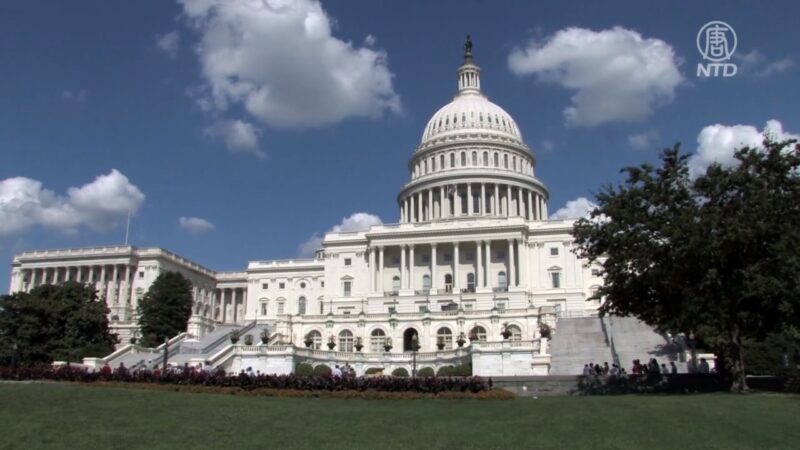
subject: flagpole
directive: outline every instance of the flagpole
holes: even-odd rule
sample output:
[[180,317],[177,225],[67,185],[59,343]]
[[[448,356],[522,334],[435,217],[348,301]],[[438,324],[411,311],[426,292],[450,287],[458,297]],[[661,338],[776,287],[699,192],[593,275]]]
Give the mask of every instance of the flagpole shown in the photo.
[[125,240],[124,245],[127,246],[128,244],[129,234],[130,222],[131,214],[130,207],[128,210],[125,235]]

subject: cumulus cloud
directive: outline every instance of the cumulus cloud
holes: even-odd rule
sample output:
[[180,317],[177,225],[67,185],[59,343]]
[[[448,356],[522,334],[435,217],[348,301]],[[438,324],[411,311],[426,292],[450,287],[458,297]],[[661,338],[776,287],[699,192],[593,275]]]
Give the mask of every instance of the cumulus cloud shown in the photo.
[[156,47],[166,53],[170,58],[174,58],[177,54],[179,48],[180,40],[180,36],[177,31],[173,31],[156,37]]
[[549,217],[551,219],[555,220],[562,219],[570,219],[589,218],[592,211],[597,208],[597,205],[585,197],[581,197],[567,202],[565,206],[559,209]]
[[654,130],[649,130],[644,132],[628,136],[628,140],[629,144],[633,149],[638,150],[644,150],[651,149],[658,141],[660,137],[658,131]]
[[642,37],[638,32],[619,27],[598,31],[572,27],[559,31],[544,41],[533,40],[524,48],[515,48],[509,56],[509,67],[517,76],[536,75],[538,80],[557,84],[576,93],[572,97],[572,104],[563,111],[568,125],[592,126],[610,122],[625,122],[642,120],[650,116],[658,106],[673,101],[676,87],[684,80],[678,68],[679,61],[670,45],[659,39]]
[[[342,221],[326,232],[351,232],[368,230],[371,226],[382,224],[382,220],[378,216],[362,212],[358,212],[342,219]],[[322,242],[325,236],[315,233],[299,246],[299,252],[301,256],[313,256],[316,251],[322,247]]]
[[782,73],[790,69],[795,65],[794,60],[788,57],[776,60],[769,61],[765,55],[757,49],[755,49],[747,53],[739,54],[735,54],[734,57],[739,64],[739,73],[756,77],[757,78],[763,78]]
[[782,123],[774,119],[768,121],[761,132],[752,125],[735,125],[729,126],[718,124],[707,126],[701,130],[698,136],[698,147],[695,154],[691,156],[688,163],[691,177],[695,178],[705,173],[709,165],[716,162],[723,166],[729,167],[737,163],[734,155],[735,151],[745,146],[754,147],[762,147],[765,134],[778,141],[789,139],[800,139],[800,136],[784,131]]
[[548,153],[553,151],[555,148],[555,144],[553,140],[547,139],[545,139],[540,142],[540,147],[543,151]]
[[229,151],[233,153],[249,153],[263,159],[266,155],[259,147],[259,138],[261,134],[261,130],[250,123],[238,119],[236,120],[221,120],[206,129],[206,134],[223,139]]
[[204,219],[196,217],[183,217],[183,216],[178,219],[179,225],[181,228],[192,234],[199,234],[211,231],[215,229],[215,226],[210,222]]
[[108,174],[99,176],[92,182],[79,187],[70,187],[65,195],[58,195],[52,191],[44,188],[42,182],[24,177],[14,177],[0,181],[0,235],[10,235],[24,232],[35,226],[39,226],[75,234],[81,226],[86,226],[94,230],[103,231],[108,230],[124,222],[128,214],[135,214],[143,203],[146,196],[119,171],[113,169]]
[[88,95],[88,91],[84,89],[74,90],[67,89],[62,91],[61,96],[62,100],[66,102],[78,103],[82,103],[86,101]]
[[386,111],[400,112],[400,100],[394,90],[386,52],[368,47],[376,40],[367,36],[364,47],[338,39],[331,34],[334,23],[317,0],[178,0],[190,22],[200,35],[200,41],[196,48],[204,81],[198,100],[202,108],[221,114],[233,105],[240,106],[259,120],[273,127],[293,128],[328,125],[353,117],[378,117]]

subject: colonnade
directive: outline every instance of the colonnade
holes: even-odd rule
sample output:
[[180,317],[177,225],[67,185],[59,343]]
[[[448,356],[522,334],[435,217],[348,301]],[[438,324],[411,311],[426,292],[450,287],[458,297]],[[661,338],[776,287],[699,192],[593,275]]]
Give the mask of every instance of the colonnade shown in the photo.
[[41,268],[21,269],[21,273],[16,290],[28,292],[35,287],[45,284],[56,284],[69,281],[94,284],[100,298],[104,298],[109,306],[122,305],[136,305],[131,296],[131,289],[136,267],[128,264],[105,264],[103,265],[73,265]]
[[[474,292],[482,289],[500,291],[528,284],[527,276],[528,246],[520,239],[499,240],[456,241],[425,244],[404,244],[397,246],[374,245],[368,249],[369,279],[370,292],[399,294],[403,292],[411,293],[422,291],[426,294],[457,292]],[[385,285],[386,253],[392,247],[400,250],[400,262],[399,285]],[[474,251],[473,258],[462,258],[462,252]],[[503,252],[503,257],[492,259],[493,250],[495,257],[499,252]],[[425,261],[427,255],[428,261],[418,266],[417,260]],[[426,287],[425,276],[430,278]],[[498,263],[502,264],[502,268],[497,268]],[[460,272],[466,270],[465,275]]]
[[546,199],[536,191],[523,187],[509,184],[487,183],[460,183],[436,186],[419,190],[408,195],[401,201],[400,213],[401,223],[414,223],[456,217],[473,216],[522,217],[528,220],[543,220],[547,218],[547,208]]
[[223,323],[235,323],[245,318],[246,310],[247,288],[221,288],[215,290],[215,294],[212,302],[212,309],[214,312],[214,319]]

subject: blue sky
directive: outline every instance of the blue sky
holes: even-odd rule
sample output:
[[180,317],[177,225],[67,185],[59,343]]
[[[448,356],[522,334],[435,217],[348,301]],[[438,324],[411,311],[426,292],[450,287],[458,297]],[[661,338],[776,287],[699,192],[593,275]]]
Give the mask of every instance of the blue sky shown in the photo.
[[[800,132],[797,110],[800,30],[793,21],[800,11],[798,2],[589,2],[387,1],[353,2],[276,1],[265,10],[248,10],[248,2],[211,0],[105,1],[50,2],[27,0],[0,3],[0,260],[10,263],[13,254],[28,249],[116,244],[123,242],[126,210],[134,210],[129,242],[138,246],[162,246],[217,270],[243,269],[249,260],[297,257],[302,244],[337,225],[346,228],[363,222],[352,214],[363,211],[386,222],[397,222],[396,194],[408,177],[406,165],[430,116],[454,96],[464,36],[471,33],[485,93],[514,117],[538,159],[537,174],[551,189],[551,214],[573,199],[588,198],[604,183],[617,181],[620,167],[655,160],[660,149],[681,141],[686,152],[697,153],[698,168],[712,160],[727,161],[732,144],[751,142],[764,127],[787,137]],[[701,57],[696,46],[697,31],[710,20],[723,20],[734,27],[739,41],[733,60],[739,72],[731,78],[697,78],[695,71]],[[7,286],[8,270],[0,272],[0,284]],[[570,212],[579,214],[584,204],[577,202]],[[578,115],[564,116],[569,107]]]

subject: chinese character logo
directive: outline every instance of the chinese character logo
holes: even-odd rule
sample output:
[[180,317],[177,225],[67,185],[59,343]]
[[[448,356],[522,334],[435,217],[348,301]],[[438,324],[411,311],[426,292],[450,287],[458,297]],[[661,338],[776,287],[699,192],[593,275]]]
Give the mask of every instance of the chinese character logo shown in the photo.
[[697,35],[697,47],[704,60],[710,61],[705,65],[699,62],[698,67],[697,76],[718,76],[729,77],[735,75],[737,71],[737,65],[730,63],[723,63],[731,58],[737,46],[737,37],[733,28],[725,22],[719,21],[712,21],[705,24],[700,30]]

